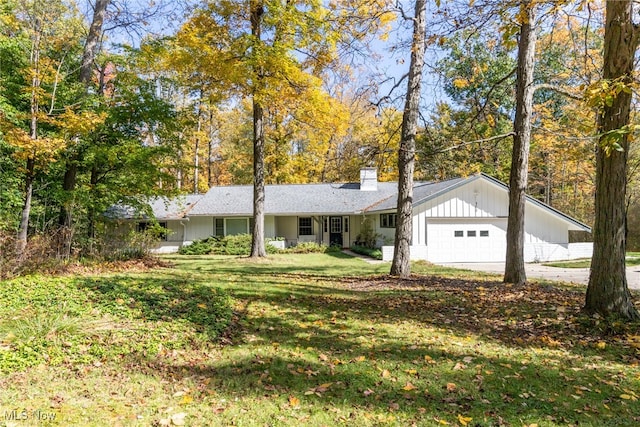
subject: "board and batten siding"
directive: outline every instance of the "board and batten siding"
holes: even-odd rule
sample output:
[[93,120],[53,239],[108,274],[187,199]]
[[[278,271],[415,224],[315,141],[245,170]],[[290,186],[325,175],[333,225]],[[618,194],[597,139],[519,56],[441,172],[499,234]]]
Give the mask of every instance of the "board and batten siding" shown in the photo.
[[[508,192],[505,188],[485,179],[478,179],[446,192],[414,207],[413,214],[412,259],[424,259],[434,262],[459,262],[459,258],[465,258],[463,262],[487,262],[504,261],[506,246],[506,222],[508,215]],[[569,244],[569,230],[582,228],[564,219],[559,215],[533,202],[527,201],[525,213],[525,244],[524,257],[526,262],[569,259],[591,256],[592,243]],[[478,241],[469,241],[469,247],[465,246],[463,241],[453,242],[455,230],[463,231],[466,239],[468,230],[476,230]],[[393,246],[384,246],[382,259],[389,260],[393,259]],[[479,231],[489,231],[489,240],[480,239]]]
[[508,199],[506,193],[492,184],[483,180],[476,180],[434,198],[424,203],[414,207],[413,230],[413,245],[426,245],[428,232],[428,218],[499,218],[508,216]]

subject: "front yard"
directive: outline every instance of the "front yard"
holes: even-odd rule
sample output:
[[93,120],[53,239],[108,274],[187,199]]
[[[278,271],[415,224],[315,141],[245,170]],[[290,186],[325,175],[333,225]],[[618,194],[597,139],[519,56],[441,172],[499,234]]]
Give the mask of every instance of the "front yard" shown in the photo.
[[147,426],[151,425],[324,426],[434,425],[469,426],[620,426],[640,423],[640,333],[637,325],[627,326],[584,317],[579,311],[584,297],[584,288],[538,284],[521,287],[502,285],[496,276],[461,272],[415,263],[413,278],[401,281],[387,277],[388,264],[371,264],[340,254],[272,255],[266,260],[216,256],[165,257],[174,267],[65,277],[33,277],[1,282],[0,296],[0,425]]

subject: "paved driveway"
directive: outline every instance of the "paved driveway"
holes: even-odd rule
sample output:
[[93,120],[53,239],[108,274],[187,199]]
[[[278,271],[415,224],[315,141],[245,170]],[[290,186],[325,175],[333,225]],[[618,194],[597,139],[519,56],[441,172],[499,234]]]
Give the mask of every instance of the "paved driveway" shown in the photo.
[[[587,284],[589,276],[589,268],[562,268],[550,267],[539,264],[525,264],[527,277],[578,283]],[[448,264],[439,264],[449,267],[504,274],[504,263],[450,263]],[[627,268],[627,281],[630,289],[640,290],[640,266],[631,266]]]

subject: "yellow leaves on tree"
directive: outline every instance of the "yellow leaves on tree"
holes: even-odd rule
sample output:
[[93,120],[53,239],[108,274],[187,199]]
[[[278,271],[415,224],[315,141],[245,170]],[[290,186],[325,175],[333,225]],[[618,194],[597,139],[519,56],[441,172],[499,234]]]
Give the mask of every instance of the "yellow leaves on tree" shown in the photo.
[[64,148],[64,141],[58,138],[50,137],[40,137],[33,140],[28,132],[3,120],[0,120],[0,131],[7,142],[15,148],[14,157],[19,160],[24,161],[31,159],[40,164],[46,164],[55,161],[57,153]]
[[64,113],[56,117],[54,122],[68,137],[85,136],[89,135],[96,130],[97,127],[104,123],[106,116],[106,112],[96,113],[92,111],[85,111],[75,112],[70,108],[66,108]]

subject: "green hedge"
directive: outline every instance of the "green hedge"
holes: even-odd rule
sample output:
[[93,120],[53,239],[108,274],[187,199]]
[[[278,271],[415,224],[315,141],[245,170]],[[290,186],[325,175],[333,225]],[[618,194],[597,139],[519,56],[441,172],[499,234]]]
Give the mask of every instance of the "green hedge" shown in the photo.
[[[205,255],[209,254],[224,255],[250,255],[252,238],[250,234],[242,234],[233,236],[219,237],[210,237],[206,239],[195,241],[191,244],[180,248],[178,253],[184,255]],[[265,247],[268,254],[280,253],[314,253],[339,252],[341,248],[319,244],[313,242],[304,242],[292,247],[280,250],[267,243]]]
[[383,259],[382,252],[380,248],[371,248],[363,246],[357,245],[353,245],[350,249],[354,252],[360,254],[368,256],[375,259],[381,260]]

